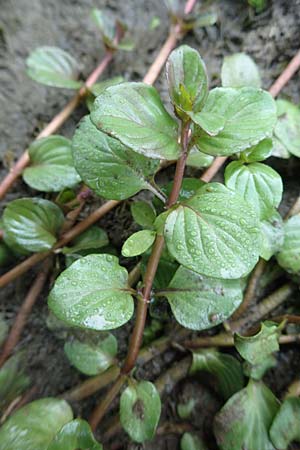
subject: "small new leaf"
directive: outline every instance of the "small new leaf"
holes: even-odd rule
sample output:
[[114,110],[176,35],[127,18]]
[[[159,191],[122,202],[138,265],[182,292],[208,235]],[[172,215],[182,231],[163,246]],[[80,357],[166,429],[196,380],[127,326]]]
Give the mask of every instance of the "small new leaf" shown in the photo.
[[82,83],[77,80],[79,72],[79,65],[73,57],[65,51],[56,47],[45,46],[38,48],[32,52],[26,61],[27,67],[27,73],[29,77],[38,82],[45,85],[63,88],[78,89],[81,87]]
[[144,201],[136,201],[131,204],[131,213],[135,222],[144,228],[152,228],[155,220],[156,218],[156,212],[152,205]]
[[94,108],[91,114],[91,120],[99,129],[112,136],[118,139],[125,145],[133,150],[150,158],[156,158],[169,160],[173,160],[178,158],[180,150],[177,138],[178,130],[178,126],[176,122],[168,113],[164,107],[156,90],[152,87],[143,83],[124,83],[109,88],[99,95],[95,101]]
[[292,217],[286,222],[284,224],[284,241],[280,251],[279,252],[276,257],[279,265],[287,271],[295,274],[299,274],[300,270],[300,216],[299,214]]
[[97,226],[92,226],[72,241],[72,245],[69,247],[64,247],[63,252],[65,254],[72,254],[79,253],[86,250],[93,250],[91,249],[97,250],[108,245],[109,241],[106,231],[102,229]]
[[151,382],[146,381],[142,381],[128,386],[122,394],[120,401],[120,417],[121,423],[124,429],[135,442],[141,443],[153,438],[160,418],[161,410],[161,400],[156,388]]
[[300,429],[299,425],[300,421],[300,398],[291,397],[284,400],[272,424],[270,431],[270,436],[274,446],[277,449],[286,450],[292,441],[300,442]]
[[151,247],[155,240],[156,232],[151,230],[143,230],[137,232],[133,234],[127,239],[123,245],[122,250],[122,255],[126,257],[131,257],[139,255],[147,251]]
[[248,55],[244,53],[237,53],[230,56],[225,56],[221,71],[221,76],[222,86],[225,87],[239,88],[244,87],[251,87],[260,88],[262,84],[258,68],[252,58]]
[[271,156],[273,148],[273,144],[272,139],[268,139],[266,138],[260,142],[256,145],[248,149],[241,153],[240,158],[243,161],[248,163],[255,162],[259,162],[264,160]]
[[75,419],[63,426],[61,430],[57,433],[54,439],[46,450],[73,450],[77,449],[84,450],[103,450],[102,445],[97,442],[94,437],[90,427],[87,422],[81,419]]
[[104,44],[107,48],[115,50],[118,49],[127,51],[131,51],[134,47],[133,41],[128,37],[124,35],[127,29],[126,25],[119,21],[114,19],[112,15],[104,11],[94,8],[91,14],[94,21],[100,31],[101,36]]
[[133,313],[133,300],[128,291],[127,281],[128,275],[126,269],[119,266],[117,257],[110,255],[103,254],[99,255],[89,255],[76,261],[58,277],[48,299],[49,309],[60,319],[71,325],[94,330],[107,330],[119,327],[128,321],[131,317]]

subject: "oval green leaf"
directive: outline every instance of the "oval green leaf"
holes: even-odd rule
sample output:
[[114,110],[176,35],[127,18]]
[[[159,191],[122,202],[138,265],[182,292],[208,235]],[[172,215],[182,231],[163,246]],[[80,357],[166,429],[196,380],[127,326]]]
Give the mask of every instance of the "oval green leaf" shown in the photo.
[[81,179],[74,167],[71,149],[71,141],[59,135],[54,135],[34,141],[29,148],[30,166],[25,169],[23,173],[23,179],[28,185],[34,189],[45,192],[57,192],[67,188],[71,188],[77,185]]
[[152,228],[155,220],[156,218],[156,212],[152,204],[150,204],[144,201],[136,201],[131,204],[131,213],[135,222],[144,228]]
[[27,73],[29,77],[38,82],[45,85],[63,88],[78,89],[81,87],[82,83],[77,80],[79,72],[79,66],[75,59],[67,52],[57,47],[44,46],[36,49],[30,54],[26,61],[27,67]]
[[135,442],[141,443],[153,438],[160,418],[161,410],[161,402],[159,394],[154,384],[148,381],[141,381],[127,387],[121,396],[120,403],[120,417],[121,423],[124,429]]
[[159,167],[159,160],[150,159],[131,150],[116,139],[110,137],[98,130],[91,121],[88,115],[81,122],[73,137],[72,148],[75,167],[85,183],[99,195],[109,199],[118,200],[122,200],[132,196],[143,189],[152,189],[149,182],[153,177]]
[[179,263],[196,272],[212,277],[228,279],[233,279],[243,277],[251,271],[258,259],[260,248],[260,231],[257,216],[250,206],[242,200],[240,196],[219,183],[212,183],[204,186],[197,191],[195,195],[172,211],[166,219],[164,233],[168,249],[171,254]]
[[200,151],[215,156],[228,156],[245,150],[257,144],[263,139],[271,137],[277,119],[276,114],[276,103],[268,92],[258,89],[249,87],[240,89],[228,88],[214,88],[210,93],[202,111],[215,117],[222,116],[223,129],[215,136],[211,136],[199,127],[195,130],[195,143]]
[[226,57],[225,56],[221,71],[221,79],[223,87],[230,87],[234,88],[249,87],[261,88],[261,80],[258,68],[252,58],[248,55],[244,53],[237,53]]
[[149,158],[156,158],[160,159],[173,160],[178,158],[180,151],[178,141],[178,125],[174,119],[170,116],[164,107],[157,91],[152,87],[143,83],[123,83],[119,85],[110,87],[97,97],[94,104],[94,109],[91,114],[92,121],[99,129],[112,136],[118,139],[124,144],[136,152],[140,153]]
[[73,419],[73,414],[69,405],[63,400],[51,398],[44,398],[30,403],[23,407],[11,416],[0,429],[0,450],[48,450],[49,445],[55,436],[64,425]]
[[46,450],[73,450],[77,449],[84,450],[102,450],[103,448],[101,444],[96,441],[89,425],[86,421],[80,419],[76,419],[63,426],[61,430],[58,432],[53,441]]
[[261,222],[261,233],[262,237],[261,242],[262,243],[260,252],[260,256],[267,261],[276,253],[280,251],[282,247],[284,240],[284,224],[282,218],[278,212],[274,211],[272,216],[267,220]]
[[7,244],[15,250],[23,253],[32,252],[40,252],[48,250],[52,248],[56,241],[56,235],[59,232],[64,221],[64,217],[59,207],[50,201],[38,198],[24,198],[12,201],[5,209],[3,215],[4,239]]
[[272,139],[270,139],[266,138],[260,142],[256,145],[244,151],[240,156],[241,160],[249,163],[262,161],[268,158],[272,154],[273,144]]
[[108,245],[109,241],[106,231],[102,229],[97,226],[92,226],[80,235],[73,240],[70,247],[64,247],[63,252],[65,254],[72,254],[79,253],[86,250],[97,250]]
[[292,217],[286,222],[284,224],[284,241],[280,251],[276,257],[279,265],[287,271],[292,273],[299,274],[300,270],[300,216],[299,214]]
[[276,100],[278,120],[274,130],[274,137],[275,135],[274,144],[273,155],[276,156],[287,158],[290,153],[300,158],[300,129],[299,125],[300,121],[300,111],[299,107],[285,100]]
[[128,321],[131,317],[133,313],[133,300],[129,292],[127,284],[128,274],[125,268],[120,266],[118,260],[115,256],[104,254],[99,255],[89,255],[76,261],[58,277],[48,299],[49,309],[60,319],[69,324],[84,328],[96,330],[109,330],[119,327]]
[[156,232],[151,230],[143,230],[137,232],[133,234],[127,239],[123,245],[122,250],[122,255],[126,257],[131,257],[139,255],[147,251],[151,247],[155,240]]
[[291,397],[284,400],[272,424],[270,431],[270,436],[274,446],[278,449],[282,450],[286,450],[290,444],[294,441],[300,442],[300,429],[299,425],[300,421],[300,398],[295,398]]
[[214,158],[211,156],[201,152],[195,147],[193,147],[190,151],[185,165],[197,168],[204,168],[210,166],[212,163]]
[[186,328],[197,330],[201,330],[210,328],[224,322],[238,307],[242,300],[242,292],[240,280],[224,280],[206,277],[180,266],[177,270],[167,289],[163,289],[160,295],[164,295],[168,299],[173,313],[177,321]]

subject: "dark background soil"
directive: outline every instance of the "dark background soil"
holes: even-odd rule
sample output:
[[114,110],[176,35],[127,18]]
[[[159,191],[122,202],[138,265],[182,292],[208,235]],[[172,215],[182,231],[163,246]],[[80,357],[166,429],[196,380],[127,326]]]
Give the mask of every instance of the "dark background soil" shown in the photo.
[[[120,74],[129,80],[141,80],[167,35],[168,25],[167,14],[162,0],[61,0],[0,0],[0,129],[1,179],[6,172],[13,159],[19,156],[45,124],[55,115],[72,95],[72,92],[42,86],[29,79],[25,73],[25,60],[31,50],[42,45],[60,46],[81,61],[83,78],[87,76],[102,57],[104,52],[95,28],[89,16],[91,7],[108,8],[128,23],[137,46],[132,53],[120,52],[105,74],[104,78]],[[300,0],[274,0],[263,14],[256,15],[248,9],[246,1],[218,1],[220,13],[219,23],[208,29],[197,30],[195,34],[187,36],[184,41],[199,50],[207,65],[213,87],[219,83],[219,75],[223,56],[242,50],[252,56],[260,68],[264,87],[268,88],[298,50],[300,39]],[[46,326],[47,309],[45,292],[34,309],[20,345],[28,350],[27,369],[40,396],[54,396],[69,388],[83,378],[69,364],[64,354],[62,341],[58,340]],[[274,371],[272,387],[281,392],[300,371],[299,350],[292,347],[282,351],[278,371]],[[284,212],[299,193],[299,161],[294,158],[288,161],[271,160],[271,164],[278,170],[284,179],[285,193],[282,208]],[[33,272],[1,291],[1,308],[10,324],[34,276]],[[100,224],[107,230],[114,244],[120,245],[131,226],[128,206],[124,205],[112,212]],[[198,398],[206,421],[210,418],[207,409],[207,391],[197,381],[193,380],[182,384],[164,403],[164,416],[174,418],[174,408],[179,395],[186,395],[186,390]],[[155,378],[163,367],[168,366],[176,355],[173,351],[156,360],[145,372],[149,379]],[[281,96],[297,103],[300,101],[299,74],[284,88]],[[87,112],[82,105],[60,130],[61,134],[71,137],[77,122]],[[146,448],[172,449],[176,448],[178,438],[162,436]],[[33,194],[20,180],[8,195],[6,201]],[[75,406],[76,413],[87,415],[95,401],[91,400]],[[157,82],[156,86],[166,98],[166,84],[164,73]],[[158,16],[161,21],[158,28],[151,30],[149,26],[153,16]],[[123,349],[126,342],[128,327],[120,337]],[[211,397],[211,405],[219,404],[217,400]]]

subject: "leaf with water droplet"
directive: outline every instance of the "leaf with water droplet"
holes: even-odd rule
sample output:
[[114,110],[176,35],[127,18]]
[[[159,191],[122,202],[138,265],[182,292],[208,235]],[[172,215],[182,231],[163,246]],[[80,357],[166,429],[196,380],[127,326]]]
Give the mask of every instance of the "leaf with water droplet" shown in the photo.
[[173,160],[178,158],[180,152],[180,148],[178,142],[178,124],[168,113],[164,107],[157,91],[152,87],[143,83],[124,83],[109,88],[99,95],[95,101],[94,108],[91,114],[91,120],[100,130],[118,139],[132,150],[149,158],[156,158],[160,159]]
[[279,252],[276,256],[279,265],[287,271],[292,273],[299,274],[300,272],[300,215],[298,214],[288,219],[288,221],[284,223],[284,241],[282,246]]
[[132,234],[124,243],[122,249],[122,255],[126,257],[131,257],[139,255],[147,251],[151,247],[155,240],[156,232],[151,230],[143,230]]
[[212,277],[228,279],[234,279],[242,277],[249,273],[257,262],[260,249],[260,230],[257,216],[250,206],[236,193],[218,183],[210,183],[197,190],[196,194],[168,214],[165,224],[164,234],[169,252],[179,263],[196,272]]
[[278,449],[282,450],[286,450],[293,441],[300,443],[300,429],[299,425],[300,421],[300,398],[293,397],[289,398],[286,398],[282,404],[273,421],[270,431],[270,436],[274,446]]
[[161,408],[161,402],[159,394],[154,384],[148,381],[139,381],[130,384],[121,395],[120,404],[120,417],[121,423],[124,429],[129,435],[133,441],[141,443],[153,438],[160,418]]
[[104,254],[98,255],[89,255],[76,261],[57,278],[54,286],[50,293],[48,301],[50,310],[60,319],[71,325],[94,330],[108,330],[117,328],[129,321],[133,313],[133,299],[129,293],[127,284],[128,274],[125,268],[120,266],[118,260],[115,256]]
[[257,88],[261,88],[261,80],[258,68],[256,64],[250,56],[244,53],[237,53],[225,57],[223,63],[221,70],[221,79],[223,87],[229,87],[236,88],[247,87],[251,86]]

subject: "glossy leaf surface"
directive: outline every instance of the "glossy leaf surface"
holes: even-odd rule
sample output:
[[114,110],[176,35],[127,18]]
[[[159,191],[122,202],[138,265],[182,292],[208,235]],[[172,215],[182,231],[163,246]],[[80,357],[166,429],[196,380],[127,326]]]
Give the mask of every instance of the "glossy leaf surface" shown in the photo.
[[57,434],[52,442],[47,449],[48,450],[102,450],[103,448],[101,444],[96,441],[89,425],[86,421],[79,419],[75,419],[63,426],[61,430]]
[[131,257],[139,255],[147,251],[151,247],[155,240],[156,232],[151,230],[143,230],[132,234],[124,243],[122,249],[122,255],[126,257]]

